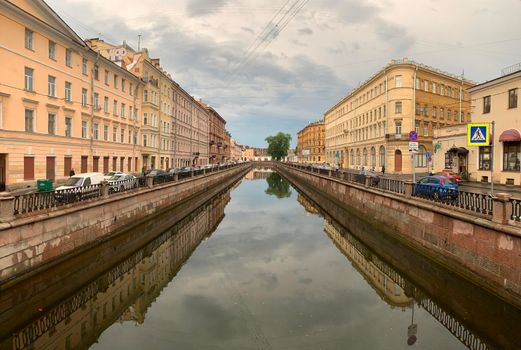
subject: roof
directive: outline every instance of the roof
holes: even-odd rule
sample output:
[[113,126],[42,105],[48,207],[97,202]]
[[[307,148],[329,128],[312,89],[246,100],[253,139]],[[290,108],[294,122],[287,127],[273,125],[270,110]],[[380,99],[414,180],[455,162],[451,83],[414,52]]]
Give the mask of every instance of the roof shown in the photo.
[[469,92],[474,92],[480,90],[484,88],[494,86],[492,85],[500,84],[505,82],[516,78],[520,78],[521,80],[521,70],[492,79],[484,82],[474,86],[468,89]]

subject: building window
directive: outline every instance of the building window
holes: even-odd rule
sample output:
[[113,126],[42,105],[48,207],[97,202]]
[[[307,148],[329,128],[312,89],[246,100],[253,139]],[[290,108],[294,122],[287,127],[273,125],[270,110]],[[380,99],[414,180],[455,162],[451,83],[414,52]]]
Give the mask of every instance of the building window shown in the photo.
[[117,127],[113,127],[113,142],[116,142],[117,140],[117,132],[118,128]]
[[423,115],[426,116],[428,116],[428,106],[426,105],[424,105],[423,111]]
[[447,86],[447,95],[448,97],[452,97],[452,91],[451,87]]
[[133,88],[133,84],[131,82],[129,85],[129,92],[130,96],[133,96],[134,94]]
[[123,103],[121,105],[121,115],[124,119],[126,116],[126,105],[127,104]]
[[479,165],[479,170],[485,170],[487,171],[491,169],[491,147],[489,146],[481,146],[483,147],[479,147],[479,162],[478,167]]
[[416,168],[417,167],[425,167],[427,166],[426,155],[426,148],[422,145],[420,145],[418,151],[418,153],[414,154],[414,159]]
[[452,168],[452,155],[454,155],[450,152],[446,152],[445,155],[445,169],[449,169]]
[[24,85],[25,90],[29,91],[33,91],[33,80],[34,70],[31,68],[25,67],[24,74],[25,74]]
[[25,109],[25,131],[28,132],[34,132],[34,110],[29,109]]
[[114,84],[113,84],[116,89],[118,88],[118,75],[114,74]]
[[125,129],[123,128],[121,128],[121,136],[120,134],[121,138],[120,139],[121,143],[124,143],[125,133]]
[[416,115],[420,115],[421,113],[421,108],[419,103],[416,103],[415,106],[415,113]]
[[52,76],[48,76],[48,96],[52,97],[56,97],[56,78]]
[[31,30],[27,28],[25,28],[25,48],[32,50],[33,50],[34,44],[34,32]]
[[148,102],[148,90],[144,90],[143,93],[143,100],[144,102]]
[[122,78],[121,83],[122,92],[125,92],[126,90],[126,80]]
[[401,75],[397,75],[396,77],[395,75],[395,87],[402,87],[402,77]]
[[443,120],[444,118],[444,109],[442,106],[440,109],[440,120]]
[[433,93],[437,93],[437,84],[434,82],[432,82],[432,91]]
[[460,122],[463,123],[465,118],[464,117],[464,113],[462,110],[460,113]]
[[106,70],[104,72],[104,82],[107,86],[109,83],[109,72],[110,71]]
[[503,171],[520,171],[521,149],[521,142],[518,141],[514,142],[503,142]]
[[444,95],[445,93],[445,87],[444,85],[440,85],[440,95]]
[[447,122],[450,122],[452,113],[451,114],[451,110],[447,110]]
[[113,114],[117,115],[118,108],[118,104],[117,100],[114,100],[113,105]]
[[72,86],[71,82],[67,82],[66,80],[65,85],[65,92],[64,97],[65,95],[65,101],[70,102],[72,101]]
[[83,58],[82,61],[82,74],[87,75],[88,73],[88,60],[85,58]]
[[147,113],[143,113],[143,124],[146,125],[148,124],[148,115]]
[[94,93],[94,99],[93,103],[96,110],[100,109],[100,104],[99,95],[98,93]]
[[432,111],[432,115],[433,119],[437,117],[437,108],[433,106]]
[[56,123],[56,115],[52,113],[48,113],[48,134],[51,135],[55,135],[56,131],[56,127],[55,129]]
[[415,130],[418,135],[420,132],[420,123],[421,122],[417,121],[415,123]]
[[419,90],[420,88],[420,80],[421,79],[417,78],[415,80],[415,89]]
[[395,101],[395,114],[401,114],[402,112],[402,103],[401,101],[397,101],[396,103]]
[[143,146],[146,147],[147,147],[147,135],[143,135]]
[[400,121],[395,121],[395,133],[396,135],[400,135],[401,137],[402,129],[402,122]]
[[93,136],[95,140],[98,140],[99,136],[99,125],[98,123],[94,123],[93,126]]
[[87,90],[86,88],[82,88],[82,106],[85,107],[87,106]]
[[428,124],[425,123],[423,126],[423,136],[426,137],[429,135],[429,131]]
[[72,53],[71,49],[66,49],[65,54],[65,60],[66,66],[71,67],[72,67]]
[[94,75],[94,78],[95,80],[99,80],[99,69],[98,65],[94,65],[93,71]]
[[428,93],[429,89],[429,81],[425,80],[424,83],[424,91],[427,91]]
[[105,96],[104,99],[104,112],[107,113],[109,112],[109,98]]
[[108,125],[104,125],[104,141],[108,141],[109,135],[109,127]]
[[56,56],[56,44],[54,42],[50,41],[48,43],[48,57],[51,59],[55,60]]
[[88,121],[87,123],[87,121],[82,121],[82,138],[87,138]]
[[517,108],[517,88],[513,89],[510,89],[508,93],[509,99],[509,103],[508,101],[509,108]]
[[72,118],[70,117],[66,117],[65,120],[65,136],[67,137],[71,137],[72,135]]

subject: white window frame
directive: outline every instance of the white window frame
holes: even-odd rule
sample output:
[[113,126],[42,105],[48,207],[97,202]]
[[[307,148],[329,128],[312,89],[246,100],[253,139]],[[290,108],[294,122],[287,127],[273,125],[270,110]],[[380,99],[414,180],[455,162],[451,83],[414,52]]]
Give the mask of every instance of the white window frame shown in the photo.
[[396,88],[400,88],[403,87],[402,75],[396,75],[395,78],[395,86]]
[[65,84],[65,90],[64,97],[65,101],[70,102],[72,101],[72,83],[68,81],[66,81]]
[[48,96],[51,97],[56,97],[56,77],[49,75],[48,76]]

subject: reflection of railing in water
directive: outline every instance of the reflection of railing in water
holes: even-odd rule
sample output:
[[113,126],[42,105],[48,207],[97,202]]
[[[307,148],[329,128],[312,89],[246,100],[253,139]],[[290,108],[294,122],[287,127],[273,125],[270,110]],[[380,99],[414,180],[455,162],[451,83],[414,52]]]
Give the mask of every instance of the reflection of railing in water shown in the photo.
[[[229,200],[229,191],[219,194],[211,203],[197,209],[179,222],[104,274],[98,277],[72,296],[44,314],[39,318],[12,335],[12,343],[13,349],[20,350],[34,347],[37,340],[48,332],[50,336],[55,332],[57,327],[63,322],[67,324],[78,310],[84,310],[96,297],[105,292],[110,285],[118,289],[118,279],[123,285],[122,279],[125,275],[131,278],[136,275],[138,265],[144,263],[147,256],[161,254],[159,247],[168,244],[166,251],[167,257],[164,264],[154,264],[152,270],[165,269],[165,279],[161,281],[163,285],[153,291],[153,295],[145,296],[143,307],[147,308],[152,300],[159,294],[164,286],[173,278],[184,263],[199,244],[214,231],[224,214],[224,208]],[[91,331],[99,331],[95,320]],[[82,342],[84,330],[83,326],[81,332]],[[112,312],[117,312],[113,306]],[[148,272],[141,272],[142,276]],[[203,228],[200,232],[196,230]]]
[[351,234],[338,227],[335,223],[325,223],[333,232],[336,237],[330,236],[334,240],[342,239],[355,249],[382,272],[405,291],[418,302],[418,304],[436,319],[440,323],[456,337],[459,341],[470,349],[475,350],[484,350],[488,349],[488,345],[477,336],[469,330],[460,322],[454,317],[447,312],[431,299],[426,294],[404,278],[393,268],[370,251],[367,247]]

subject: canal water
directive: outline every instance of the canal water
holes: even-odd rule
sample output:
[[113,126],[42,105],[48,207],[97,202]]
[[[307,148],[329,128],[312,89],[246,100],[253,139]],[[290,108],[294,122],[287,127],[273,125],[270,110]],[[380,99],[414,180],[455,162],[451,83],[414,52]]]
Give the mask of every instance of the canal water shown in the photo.
[[[22,305],[15,314],[2,306],[0,317],[2,349],[233,349],[497,349],[520,348],[520,311],[402,247],[396,249],[395,263],[377,255],[378,248],[365,245],[354,233],[357,229],[341,226],[323,210],[327,206],[312,202],[280,176],[268,170],[255,169],[234,187],[220,194],[186,218],[137,247],[130,246],[143,232],[106,244],[92,252],[89,261],[75,262],[72,268],[82,276],[65,274],[66,262],[60,273],[32,277],[34,283],[26,282],[23,290],[15,290],[9,304],[10,310]],[[52,298],[70,283],[75,289],[54,302]],[[128,248],[128,254],[117,261],[111,261],[111,253]],[[365,228],[355,221],[358,230]]]

